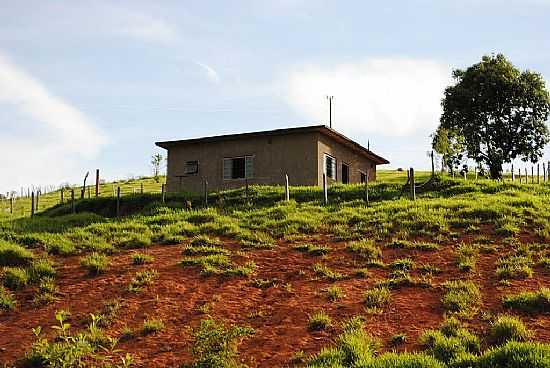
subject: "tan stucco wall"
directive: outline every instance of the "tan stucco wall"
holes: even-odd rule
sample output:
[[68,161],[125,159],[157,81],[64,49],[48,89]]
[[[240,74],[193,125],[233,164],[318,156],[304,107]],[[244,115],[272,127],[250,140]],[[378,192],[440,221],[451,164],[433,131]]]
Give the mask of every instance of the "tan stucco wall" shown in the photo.
[[[254,178],[248,180],[249,184],[284,184],[284,174],[289,174],[289,181],[291,185],[317,185],[316,181],[318,169],[317,150],[317,140],[318,134],[311,132],[298,134],[245,138],[241,138],[229,141],[224,141],[205,143],[195,143],[172,147],[168,151],[167,184],[167,191],[172,192],[182,191],[199,192],[203,191],[203,178],[207,178],[209,191],[219,190],[244,186],[245,179],[223,180],[223,159],[248,155],[254,155]],[[192,160],[199,160],[199,175],[181,178],[181,185],[179,175],[183,175],[185,163]]]
[[[324,166],[324,153],[328,154],[336,158],[337,176],[337,182],[342,183],[342,162],[346,163],[349,167],[349,177],[350,183],[360,183],[360,171],[369,173],[369,181],[373,181],[376,180],[376,165],[368,159],[345,146],[335,142],[323,134],[317,133],[318,141],[318,185],[322,185]],[[329,183],[333,182],[333,180],[328,178]]]

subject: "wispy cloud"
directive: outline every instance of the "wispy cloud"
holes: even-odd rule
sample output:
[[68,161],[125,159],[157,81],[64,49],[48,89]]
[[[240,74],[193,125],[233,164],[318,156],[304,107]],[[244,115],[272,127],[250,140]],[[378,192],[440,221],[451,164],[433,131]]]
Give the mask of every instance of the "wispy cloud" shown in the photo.
[[218,72],[210,66],[206,64],[199,62],[195,62],[195,64],[202,68],[206,75],[209,80],[214,83],[218,83],[220,82],[220,78]]
[[[62,180],[57,169],[61,167],[69,167],[73,163],[81,159],[93,159],[100,151],[101,147],[107,143],[107,138],[97,127],[91,119],[69,103],[51,93],[44,85],[5,56],[0,53],[0,105],[15,111],[20,118],[28,132],[41,131],[40,138],[31,134],[10,136],[3,134],[0,139],[0,165],[5,173],[17,172],[17,180],[10,179],[8,183],[22,185],[39,181],[43,183],[54,180]],[[0,125],[7,128],[19,123],[11,121],[0,121]],[[0,180],[0,186],[8,184],[6,175],[1,175]]]
[[132,37],[146,41],[165,43],[171,43],[177,40],[178,36],[178,33],[175,27],[162,19],[143,14],[132,13],[121,15],[122,20],[121,23],[117,25],[117,32],[120,34]]
[[325,95],[334,95],[333,120],[339,129],[351,133],[374,133],[389,136],[402,136],[424,130],[431,130],[437,126],[441,110],[440,103],[444,88],[450,81],[450,70],[446,65],[430,60],[400,59],[372,59],[361,63],[336,65],[331,67],[324,67],[313,65],[302,67],[289,73],[287,84],[287,99],[289,104],[306,118],[321,122],[327,122],[328,113],[325,101]]

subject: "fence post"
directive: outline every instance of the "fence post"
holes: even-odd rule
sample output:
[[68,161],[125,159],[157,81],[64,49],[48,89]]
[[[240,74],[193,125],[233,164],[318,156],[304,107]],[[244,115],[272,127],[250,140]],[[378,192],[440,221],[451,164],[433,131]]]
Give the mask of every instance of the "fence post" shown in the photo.
[[75,203],[74,189],[71,189],[71,203],[72,213],[74,214],[76,212]]
[[543,162],[543,181],[546,182],[547,175],[546,168],[546,163]]
[[31,196],[31,217],[35,216],[34,215],[35,209],[35,193],[36,192],[32,191]]
[[531,171],[531,183],[534,184],[534,167],[532,164]]
[[522,181],[521,168],[518,168],[518,178],[520,182],[520,185]]
[[328,193],[327,182],[327,178],[326,173],[323,173],[323,202],[325,205],[328,204]]
[[[366,195],[366,202],[368,208],[370,204],[369,199],[369,171],[367,168],[365,177]],[[432,159],[433,157],[433,150],[432,152]]]
[[116,209],[116,216],[117,218],[120,217],[120,186],[118,186],[117,188],[117,192]]
[[412,168],[410,168],[410,176],[409,174],[410,180],[410,187],[411,199],[414,201],[416,198],[415,188],[414,169]]
[[[435,174],[435,170],[434,157],[434,152],[432,149],[431,154],[431,160],[432,174],[432,178]],[[366,171],[368,172],[368,170]],[[368,173],[366,174],[368,175]]]
[[91,193],[89,185],[87,188],[88,195],[88,199],[92,198],[91,197]]
[[162,203],[165,203],[165,186],[164,182],[161,186],[161,193]]
[[140,186],[140,193],[143,194],[144,192],[144,188],[143,181]]
[[537,184],[540,184],[540,165],[541,164],[537,163]]
[[285,174],[285,201],[289,202],[288,201],[290,200],[289,187],[289,179],[287,174]]
[[64,190],[65,189],[61,188],[60,193],[60,203],[63,204],[64,202]]
[[249,193],[249,189],[248,178],[245,178],[245,198],[248,202]]
[[13,214],[13,194],[10,198],[10,214]]
[[95,191],[95,197],[98,197],[99,195],[99,187],[100,177],[100,173],[99,169],[96,169],[96,174]]
[[463,176],[465,181],[467,180],[467,170],[464,170]]
[[208,183],[206,179],[205,178],[203,183],[204,187],[204,205],[207,206],[208,206]]
[[511,179],[513,183],[515,179],[514,166],[512,163],[511,170],[511,174],[512,176]]

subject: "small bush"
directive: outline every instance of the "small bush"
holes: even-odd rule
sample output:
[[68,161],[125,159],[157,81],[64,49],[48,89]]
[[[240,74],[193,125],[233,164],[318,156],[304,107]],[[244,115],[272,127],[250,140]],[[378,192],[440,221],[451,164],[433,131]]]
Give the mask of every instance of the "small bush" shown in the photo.
[[141,330],[142,335],[146,335],[161,331],[165,328],[165,326],[162,320],[158,319],[145,319],[143,323]]
[[309,330],[313,331],[317,331],[325,329],[331,326],[332,325],[332,321],[330,317],[327,313],[323,311],[318,311],[320,312],[316,312],[309,316],[308,325]]
[[7,290],[2,286],[0,286],[0,310],[11,310],[15,309],[16,305],[17,304],[15,300],[8,290]]
[[522,292],[518,294],[505,296],[503,299],[503,303],[504,307],[513,309],[524,313],[533,314],[543,314],[550,313],[550,288],[543,288],[539,290],[531,292]]
[[132,264],[135,265],[142,265],[144,264],[153,262],[154,258],[155,257],[146,254],[140,253],[134,253],[132,256]]
[[527,341],[533,334],[530,332],[519,318],[512,316],[502,315],[492,322],[490,327],[489,338],[492,343],[496,345],[501,345],[509,341]]
[[384,287],[375,288],[365,291],[363,299],[364,303],[367,308],[380,308],[389,303],[391,298],[391,293],[389,289]]
[[2,240],[0,240],[0,266],[25,266],[31,263],[34,257],[31,251],[19,245]]
[[109,264],[109,257],[103,254],[97,253],[94,252],[82,258],[80,262],[82,266],[88,270],[88,274],[94,276],[98,275],[104,272],[107,268]]
[[13,290],[24,288],[29,282],[30,276],[24,268],[16,267],[6,267],[4,270],[4,285],[10,289]]

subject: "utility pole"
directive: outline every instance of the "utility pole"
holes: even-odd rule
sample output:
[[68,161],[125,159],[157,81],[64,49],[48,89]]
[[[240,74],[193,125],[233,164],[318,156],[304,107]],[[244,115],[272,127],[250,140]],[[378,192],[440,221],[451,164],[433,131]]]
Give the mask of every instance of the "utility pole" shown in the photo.
[[332,102],[334,98],[334,96],[326,96],[326,97],[329,101],[329,127],[332,128]]

